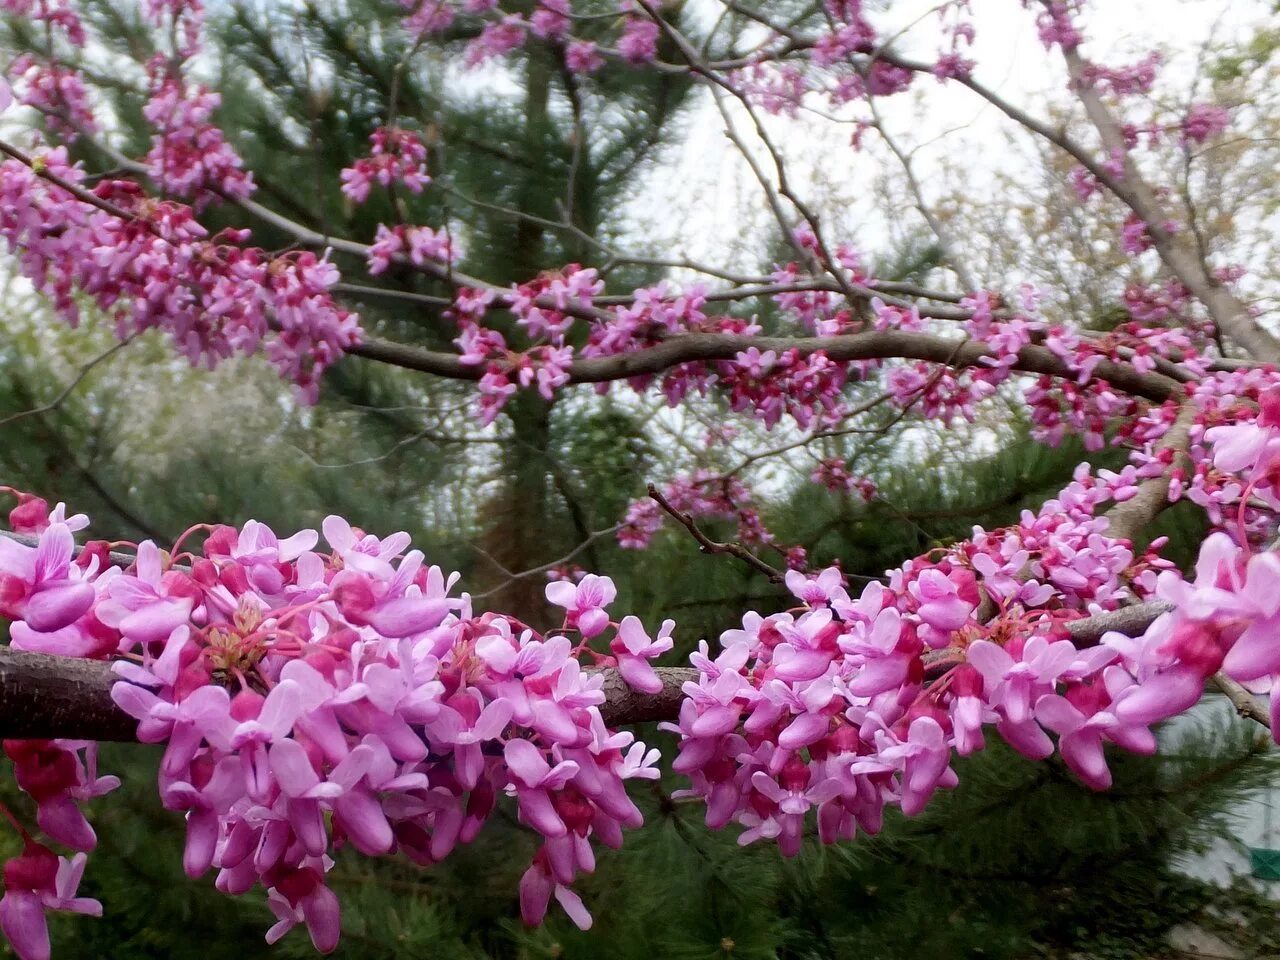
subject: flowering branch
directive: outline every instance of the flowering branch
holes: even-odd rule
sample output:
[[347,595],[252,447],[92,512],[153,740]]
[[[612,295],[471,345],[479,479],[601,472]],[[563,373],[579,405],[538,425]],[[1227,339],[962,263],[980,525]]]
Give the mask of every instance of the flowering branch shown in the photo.
[[[138,720],[120,708],[112,696],[113,685],[121,681],[108,662],[28,652],[0,646],[0,739],[58,739],[132,743],[138,741]],[[601,670],[605,700],[600,709],[601,717],[610,727],[676,719],[684,683],[696,679],[697,671],[691,668],[655,667],[663,688],[656,694],[641,693],[629,687],[614,667]]]
[[[102,742],[137,742],[138,721],[119,707],[112,696],[112,686],[120,680],[108,662],[22,651],[0,646],[0,739],[41,739],[94,740]],[[677,719],[685,683],[697,680],[698,670],[685,667],[657,667],[655,671],[663,684],[657,693],[646,693],[630,688],[615,668],[603,669],[605,699],[599,712],[610,727]],[[1089,646],[1111,631],[1136,636],[1170,608],[1167,603],[1153,602],[1126,607],[1069,623],[1065,628],[1079,646]],[[1243,715],[1269,726],[1266,712],[1241,686],[1219,683]],[[780,578],[781,573],[761,564]]]

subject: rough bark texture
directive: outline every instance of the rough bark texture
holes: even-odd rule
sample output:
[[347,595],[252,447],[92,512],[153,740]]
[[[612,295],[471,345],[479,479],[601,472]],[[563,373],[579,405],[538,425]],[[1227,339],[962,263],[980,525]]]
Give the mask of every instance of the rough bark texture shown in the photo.
[[[991,353],[982,343],[926,334],[898,331],[876,331],[825,337],[770,337],[706,333],[675,335],[655,346],[612,356],[580,358],[569,365],[569,383],[599,383],[658,373],[687,362],[729,360],[749,348],[782,353],[793,349],[804,357],[821,351],[834,361],[900,358],[930,361],[958,368],[977,365]],[[485,373],[483,365],[463,365],[457,355],[371,339],[351,349],[351,353],[399,367],[457,379],[477,380]],[[1158,373],[1139,373],[1129,364],[1103,360],[1095,369],[1095,375],[1126,393],[1159,402],[1179,394],[1184,385]],[[1020,350],[1013,369],[1074,380],[1078,375],[1068,364],[1044,346],[1030,345]]]
[[128,742],[136,739],[136,721],[117,707],[111,697],[111,687],[116,678],[109,663],[25,652],[4,647],[0,649],[0,739],[36,739],[57,738]]
[[[111,686],[119,680],[106,662],[37,654],[0,646],[0,739],[90,739],[106,742],[133,742],[136,738],[136,721],[117,707],[111,697]],[[656,669],[664,684],[661,694],[642,694],[628,688],[615,669],[604,669],[606,701],[601,710],[607,725],[616,726],[677,718],[682,683],[698,678],[693,668],[666,667]]]
[[651,695],[637,692],[627,686],[617,671],[612,669],[605,670],[605,681],[604,688],[607,699],[601,712],[605,719],[612,727],[644,722],[661,721],[674,721],[678,715],[680,703],[683,697],[682,687],[685,682],[698,680],[698,672],[694,668],[682,667],[660,667],[655,669],[664,685],[660,693]]
[[1172,605],[1164,601],[1150,601],[1099,614],[1067,624],[1066,629],[1077,646],[1087,646],[1098,643],[1105,633],[1116,632],[1131,636],[1139,635],[1162,614],[1172,609]]

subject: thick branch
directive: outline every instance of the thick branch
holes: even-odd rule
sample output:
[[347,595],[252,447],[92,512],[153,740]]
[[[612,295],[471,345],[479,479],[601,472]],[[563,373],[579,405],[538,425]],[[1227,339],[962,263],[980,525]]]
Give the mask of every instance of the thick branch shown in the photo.
[[137,722],[117,707],[111,697],[111,685],[117,679],[106,662],[25,652],[4,647],[0,649],[0,739],[89,739],[107,742],[130,742],[136,739]]
[[[18,651],[6,646],[0,648],[0,739],[82,739],[106,742],[133,742],[136,738],[136,721],[117,707],[111,697],[111,687],[119,680],[107,662]],[[697,671],[691,668],[668,667],[656,669],[664,684],[661,694],[644,695],[629,688],[614,669],[604,669],[606,701],[600,710],[607,725],[614,726],[661,720],[673,720],[677,717],[683,682],[697,679]]]
[[1161,615],[1173,609],[1171,604],[1164,601],[1150,601],[1119,608],[1066,624],[1066,629],[1075,644],[1080,647],[1097,644],[1106,633],[1117,632],[1129,636],[1136,636],[1142,633]]
[[[113,703],[110,690],[118,679],[107,662],[23,652],[0,646],[0,739],[36,739],[55,738],[95,740],[105,742],[133,742],[137,723]],[[606,723],[614,727],[637,723],[677,719],[684,682],[697,680],[697,670],[686,667],[664,667],[656,669],[664,684],[661,692],[650,696],[629,689],[614,669],[604,669],[606,701],[600,710]],[[1139,633],[1169,607],[1157,602],[1132,606],[1070,623],[1066,628],[1077,644],[1095,643],[1106,632],[1113,630],[1131,635]]]

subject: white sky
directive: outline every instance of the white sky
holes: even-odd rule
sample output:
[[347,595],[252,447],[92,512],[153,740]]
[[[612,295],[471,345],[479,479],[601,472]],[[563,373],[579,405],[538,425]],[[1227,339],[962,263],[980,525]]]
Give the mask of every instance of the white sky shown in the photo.
[[[639,192],[626,214],[651,249],[724,265],[726,244],[738,248],[732,265],[745,270],[760,269],[760,251],[772,225],[753,175],[724,135],[721,118],[707,93],[691,116],[685,141],[665,156],[649,190]],[[1085,23],[1087,57],[1111,65],[1130,63],[1157,46],[1168,54],[1158,84],[1185,91],[1194,76],[1198,49],[1210,36],[1219,42],[1246,37],[1271,16],[1266,0],[1092,0]],[[968,171],[966,181],[979,190],[995,170],[1015,171],[1026,162],[1009,145],[1010,137],[1021,137],[1013,123],[958,84],[941,85],[926,77],[917,77],[910,93],[877,101],[888,127],[905,149],[923,144],[913,157],[928,193],[929,175],[941,158],[962,159]],[[870,253],[884,248],[885,216],[871,198],[878,176],[900,177],[896,164],[886,171],[881,150],[855,151],[847,145],[851,128],[808,115],[801,120],[769,119],[771,136],[786,147],[798,193],[824,210],[824,223],[839,222],[831,233]],[[1034,31],[1034,16],[1015,0],[972,0],[977,37],[971,56],[978,64],[975,76],[1009,100],[1041,116],[1048,98],[1066,101],[1060,55],[1046,53]],[[933,0],[895,0],[887,11],[871,16],[884,35],[923,18],[900,42],[903,52],[930,60],[939,47]],[[709,11],[721,9],[718,0],[695,0]],[[750,131],[745,118],[739,132]]]

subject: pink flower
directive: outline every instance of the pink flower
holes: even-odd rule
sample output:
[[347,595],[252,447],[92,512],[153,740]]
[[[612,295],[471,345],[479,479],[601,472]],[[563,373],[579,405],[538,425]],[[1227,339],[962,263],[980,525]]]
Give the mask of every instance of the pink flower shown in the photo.
[[594,73],[603,68],[605,62],[594,43],[589,41],[575,40],[567,45],[565,52],[565,61],[567,68],[575,73],[586,74]]
[[514,790],[518,799],[521,819],[548,838],[564,836],[567,830],[552,799],[552,794],[561,790],[578,771],[578,763],[563,760],[553,767],[548,764],[542,751],[528,740],[517,739],[507,742],[504,752],[506,763],[512,775]]
[[638,617],[626,616],[619,624],[617,636],[610,647],[617,659],[620,674],[629,686],[641,692],[655,694],[662,691],[662,682],[649,662],[672,649],[674,643],[670,635],[676,624],[672,619],[664,620],[656,639],[650,639]]
[[592,918],[577,895],[567,887],[554,881],[549,869],[545,864],[545,857],[541,854],[522,876],[519,887],[522,920],[528,925],[535,926],[543,922],[552,894],[578,928],[587,931],[592,925]]
[[659,25],[646,18],[633,16],[626,19],[623,32],[618,42],[618,48],[624,59],[633,64],[640,64],[653,60],[657,54],[657,44],[660,33]]
[[266,938],[269,944],[274,944],[298,923],[305,923],[315,948],[322,953],[329,953],[336,949],[340,936],[341,927],[339,902],[335,894],[325,885],[320,871],[313,866],[287,873],[268,894],[268,905],[279,921],[268,931]]
[[975,608],[974,604],[961,598],[957,585],[942,572],[935,569],[926,569],[909,587],[911,593],[919,603],[918,615],[929,625],[940,631],[957,630],[965,624]]
[[6,862],[4,869],[4,895],[0,902],[0,926],[20,960],[50,960],[50,946],[45,910],[58,910],[98,917],[103,911],[98,900],[75,897],[86,862],[85,854],[79,853],[69,861],[56,856],[45,847],[28,840],[22,854]]
[[558,581],[547,585],[544,591],[549,602],[566,610],[565,626],[571,629],[576,628],[587,639],[597,636],[608,627],[609,617],[603,608],[614,600],[617,592],[613,582],[608,578],[589,574],[576,584],[565,581]]

